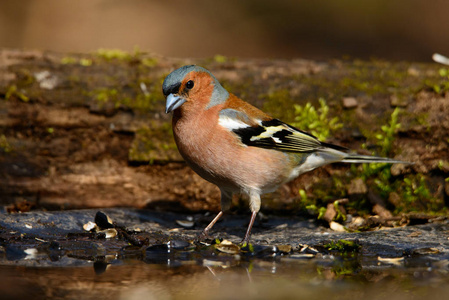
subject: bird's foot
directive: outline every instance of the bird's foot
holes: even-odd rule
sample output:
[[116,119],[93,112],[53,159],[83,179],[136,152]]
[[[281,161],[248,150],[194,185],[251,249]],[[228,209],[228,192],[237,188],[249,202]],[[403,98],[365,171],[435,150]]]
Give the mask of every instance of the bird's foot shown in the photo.
[[245,252],[254,252],[254,248],[252,244],[247,240],[243,239],[239,244],[240,249]]
[[208,241],[214,239],[209,236],[208,231],[204,230],[195,238],[197,239],[193,240],[197,243],[202,242]]
[[249,237],[246,237],[246,235],[239,244],[242,248],[245,247],[249,246],[250,244]]

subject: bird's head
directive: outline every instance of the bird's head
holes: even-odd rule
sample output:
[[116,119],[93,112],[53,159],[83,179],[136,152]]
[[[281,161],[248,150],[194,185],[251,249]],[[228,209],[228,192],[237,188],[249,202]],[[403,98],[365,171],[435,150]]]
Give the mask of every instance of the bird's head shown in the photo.
[[229,93],[223,88],[215,77],[207,70],[201,67],[194,65],[187,65],[175,70],[168,75],[165,79],[162,87],[163,93],[166,98],[166,113],[171,112],[183,106],[183,109],[207,109],[218,104],[225,102],[229,95]]

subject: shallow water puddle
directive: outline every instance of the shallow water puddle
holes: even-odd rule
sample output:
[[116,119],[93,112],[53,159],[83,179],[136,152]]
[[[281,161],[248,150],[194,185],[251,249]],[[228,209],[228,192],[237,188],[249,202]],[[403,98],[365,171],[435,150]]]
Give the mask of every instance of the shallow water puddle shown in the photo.
[[386,297],[390,299],[422,299],[427,296],[436,299],[446,299],[449,288],[447,261],[438,266],[431,267],[425,266],[410,267],[377,262],[373,259],[332,257],[324,255],[323,257],[310,259],[285,257],[278,257],[271,259],[261,259],[239,260],[225,256],[198,260],[180,260],[161,257],[141,260],[108,258],[104,261],[94,262],[76,259],[62,258],[61,265],[68,264],[72,267],[39,267],[39,260],[34,261],[33,266],[4,265],[0,267],[1,290],[6,299],[29,297],[36,299],[52,298],[65,299],[190,299],[233,299],[238,298],[261,299],[285,298],[298,299],[338,299],[355,298],[380,299]]

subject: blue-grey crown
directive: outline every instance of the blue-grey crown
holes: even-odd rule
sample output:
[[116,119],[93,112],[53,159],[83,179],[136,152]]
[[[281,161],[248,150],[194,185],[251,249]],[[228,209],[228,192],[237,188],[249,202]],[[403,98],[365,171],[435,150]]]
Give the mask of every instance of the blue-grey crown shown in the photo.
[[200,72],[207,72],[214,80],[214,88],[211,101],[207,108],[214,106],[223,102],[229,97],[229,93],[224,89],[218,81],[213,74],[206,69],[202,67],[194,65],[186,65],[171,72],[165,79],[162,87],[163,93],[166,97],[170,94],[178,94],[181,83],[187,74],[193,71]]

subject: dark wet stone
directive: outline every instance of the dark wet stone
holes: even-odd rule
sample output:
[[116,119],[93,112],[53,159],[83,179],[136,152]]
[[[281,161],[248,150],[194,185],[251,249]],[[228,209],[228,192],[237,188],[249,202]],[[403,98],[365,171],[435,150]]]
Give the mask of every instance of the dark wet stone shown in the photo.
[[160,244],[158,245],[153,245],[146,248],[146,252],[153,253],[168,253],[170,249],[168,245],[166,244]]
[[14,246],[7,246],[5,250],[5,255],[7,260],[12,261],[17,261],[25,258],[27,255],[24,250]]
[[51,241],[48,248],[50,250],[55,250],[59,251],[63,249],[64,248],[60,245],[61,244],[55,241]]
[[103,229],[114,228],[114,226],[108,216],[104,213],[100,211],[98,211],[95,216],[95,222],[99,228]]
[[177,250],[183,250],[188,248],[192,246],[192,244],[186,241],[180,240],[170,240],[167,244],[169,248]]

